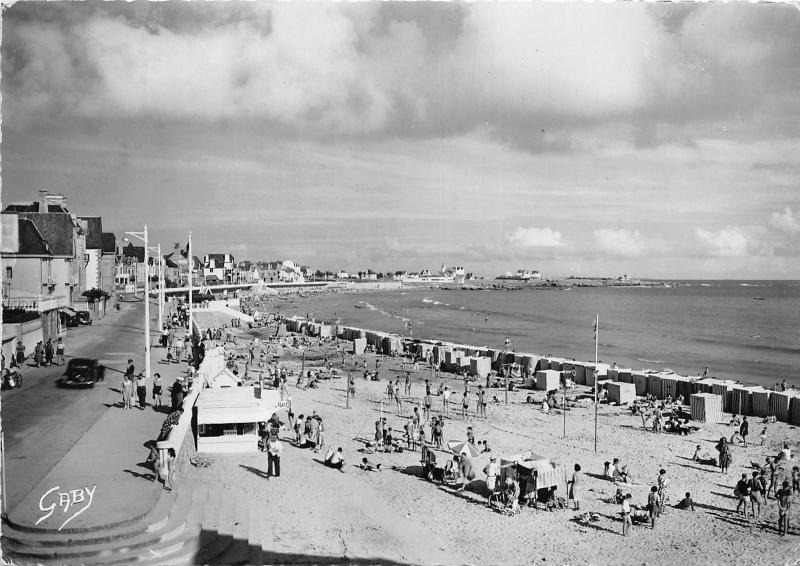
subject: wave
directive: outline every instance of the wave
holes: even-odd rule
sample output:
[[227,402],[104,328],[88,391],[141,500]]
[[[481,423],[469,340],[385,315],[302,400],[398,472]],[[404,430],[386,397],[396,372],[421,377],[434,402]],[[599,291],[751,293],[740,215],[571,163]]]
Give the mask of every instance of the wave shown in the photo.
[[428,297],[426,297],[422,299],[422,303],[429,304],[434,304],[437,302],[432,299]]
[[765,287],[768,285],[762,284],[756,284],[740,283],[740,286],[751,287]]
[[637,358],[638,361],[641,361],[647,363],[651,363],[662,364],[667,362],[660,360],[654,360],[643,358]]

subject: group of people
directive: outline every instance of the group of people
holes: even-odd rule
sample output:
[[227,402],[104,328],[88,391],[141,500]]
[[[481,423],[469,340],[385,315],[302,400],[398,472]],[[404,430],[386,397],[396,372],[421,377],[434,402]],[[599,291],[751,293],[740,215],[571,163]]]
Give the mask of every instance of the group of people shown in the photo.
[[[54,344],[51,338],[46,341],[38,341],[35,346],[33,354],[33,365],[36,367],[48,367],[52,365],[64,365],[65,345],[62,337],[58,337]],[[26,349],[21,340],[18,340],[14,354],[14,359],[17,366],[22,366],[27,358]]]

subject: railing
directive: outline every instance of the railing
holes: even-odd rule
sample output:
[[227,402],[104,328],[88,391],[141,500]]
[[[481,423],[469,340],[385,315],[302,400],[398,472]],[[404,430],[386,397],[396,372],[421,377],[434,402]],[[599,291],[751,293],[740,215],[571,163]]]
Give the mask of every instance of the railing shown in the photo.
[[59,295],[54,297],[42,295],[33,295],[29,296],[23,296],[3,298],[2,303],[4,308],[18,309],[38,312],[41,313],[60,308],[64,308],[69,306],[69,301],[67,296]]

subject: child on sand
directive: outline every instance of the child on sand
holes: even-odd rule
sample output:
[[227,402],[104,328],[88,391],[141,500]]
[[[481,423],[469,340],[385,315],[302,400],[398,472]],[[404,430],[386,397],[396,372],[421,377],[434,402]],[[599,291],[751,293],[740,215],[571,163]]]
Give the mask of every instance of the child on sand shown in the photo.
[[693,501],[689,492],[686,492],[685,496],[676,506],[676,508],[684,510],[689,509],[693,511],[695,510]]

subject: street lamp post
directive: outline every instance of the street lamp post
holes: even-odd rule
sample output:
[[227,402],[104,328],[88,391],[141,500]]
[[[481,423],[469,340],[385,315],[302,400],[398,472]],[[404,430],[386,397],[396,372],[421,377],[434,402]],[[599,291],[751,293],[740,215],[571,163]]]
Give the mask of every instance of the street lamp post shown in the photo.
[[193,300],[192,296],[193,292],[192,288],[193,284],[193,266],[192,243],[192,232],[189,233],[188,252],[188,272],[189,304],[189,316],[188,329],[190,337],[193,335],[193,322],[192,318],[193,314]]
[[145,312],[145,375],[148,380],[150,377],[150,321],[149,298],[148,247],[148,236],[147,225],[145,224],[143,232],[125,232],[126,237],[131,236],[138,238],[144,242],[144,255],[145,277],[144,290]]
[[[511,370],[511,366],[510,365],[504,373],[505,381],[505,405],[509,404],[508,403],[508,375]],[[504,364],[505,362],[506,355],[511,344],[510,340],[507,336],[505,340],[504,357]]]

